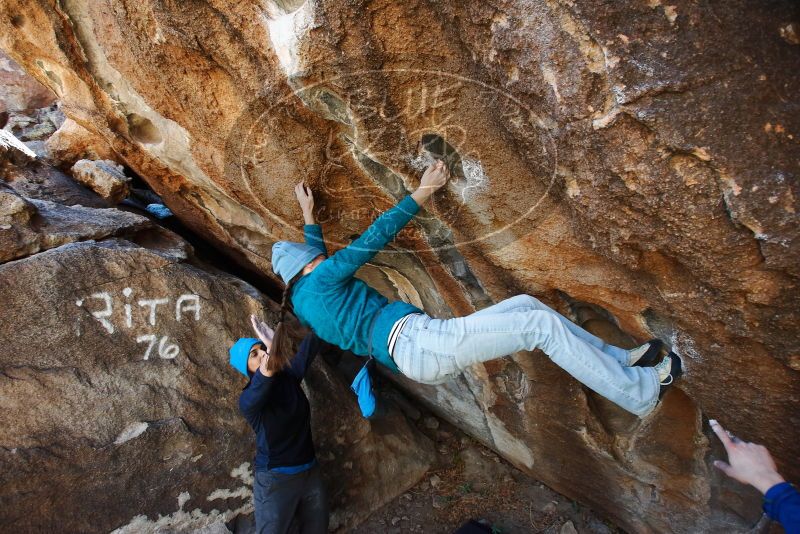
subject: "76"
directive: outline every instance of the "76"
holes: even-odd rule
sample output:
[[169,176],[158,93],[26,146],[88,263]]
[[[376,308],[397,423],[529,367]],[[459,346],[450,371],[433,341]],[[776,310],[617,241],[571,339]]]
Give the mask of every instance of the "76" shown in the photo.
[[[158,343],[158,356],[164,359],[174,359],[178,354],[180,350],[177,344],[168,343],[168,337],[163,335]],[[144,360],[148,360],[151,353],[157,342],[157,336],[153,334],[139,335],[136,340],[137,343],[145,342],[149,343],[144,355]]]

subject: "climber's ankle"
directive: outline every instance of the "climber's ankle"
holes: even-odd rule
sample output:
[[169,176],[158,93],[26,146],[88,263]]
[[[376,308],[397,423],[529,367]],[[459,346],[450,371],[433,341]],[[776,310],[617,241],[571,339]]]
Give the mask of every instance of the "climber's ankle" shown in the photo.
[[681,358],[672,352],[670,352],[661,362],[652,368],[657,372],[660,384],[659,399],[662,398],[667,389],[683,374]]
[[657,339],[651,339],[651,340],[637,348],[628,351],[628,366],[653,366],[657,360],[663,343]]

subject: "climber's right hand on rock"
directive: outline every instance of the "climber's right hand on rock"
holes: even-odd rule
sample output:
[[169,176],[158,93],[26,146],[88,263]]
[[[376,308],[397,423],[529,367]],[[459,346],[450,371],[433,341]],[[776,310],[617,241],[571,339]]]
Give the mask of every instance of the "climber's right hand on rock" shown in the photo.
[[304,216],[305,224],[315,224],[313,212],[314,204],[314,199],[312,190],[301,181],[301,182],[295,185],[295,194]]
[[411,195],[418,205],[422,205],[433,193],[445,185],[449,176],[449,170],[443,161],[437,160],[428,167],[422,177],[419,188]]
[[773,486],[785,481],[777,471],[777,467],[767,449],[763,446],[758,444],[745,442],[731,435],[715,420],[708,421],[712,429],[722,442],[728,455],[728,462],[720,461],[715,461],[714,465],[730,477],[740,482],[752,485],[764,495]]

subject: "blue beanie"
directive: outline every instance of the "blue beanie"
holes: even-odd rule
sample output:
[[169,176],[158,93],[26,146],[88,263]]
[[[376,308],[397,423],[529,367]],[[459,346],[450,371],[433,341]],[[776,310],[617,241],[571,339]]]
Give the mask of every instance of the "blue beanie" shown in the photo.
[[255,344],[262,343],[259,339],[253,338],[239,338],[229,350],[230,360],[230,364],[236,369],[247,377],[250,377],[247,366],[250,351]]
[[286,284],[309,263],[318,256],[325,253],[317,248],[305,244],[286,241],[279,241],[274,244],[272,248],[272,270],[281,277]]

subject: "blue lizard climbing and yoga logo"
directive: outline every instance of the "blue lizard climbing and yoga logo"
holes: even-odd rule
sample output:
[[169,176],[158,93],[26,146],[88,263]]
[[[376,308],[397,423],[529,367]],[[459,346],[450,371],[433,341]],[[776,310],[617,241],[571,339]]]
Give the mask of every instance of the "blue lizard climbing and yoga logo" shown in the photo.
[[[501,89],[480,81],[441,71],[410,69],[386,69],[378,71],[359,71],[336,74],[306,85],[295,79],[283,95],[261,95],[253,100],[240,116],[227,141],[225,157],[229,176],[255,196],[264,184],[294,184],[297,174],[281,177],[281,152],[292,152],[292,166],[306,166],[322,202],[318,204],[317,220],[323,224],[333,221],[356,234],[410,191],[423,170],[434,160],[444,160],[451,174],[447,186],[415,220],[429,247],[437,251],[455,250],[458,245],[477,243],[489,250],[501,248],[533,230],[549,214],[548,197],[556,180],[557,148],[548,126],[552,121]],[[265,231],[276,239],[301,239],[292,219],[265,207]],[[496,131],[491,132],[506,148],[487,152],[486,136],[470,127],[477,124],[496,124]],[[324,119],[321,127],[328,130],[323,140],[296,116],[310,110]],[[405,252],[403,234],[418,231],[411,225],[402,231],[396,247],[385,252]],[[503,214],[491,209],[500,193],[505,197]],[[375,87],[402,87],[401,94],[391,96]],[[510,145],[529,148],[516,151],[513,160],[506,158]],[[369,180],[353,179],[360,174]],[[499,182],[510,175],[515,179]]]

